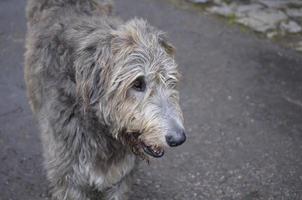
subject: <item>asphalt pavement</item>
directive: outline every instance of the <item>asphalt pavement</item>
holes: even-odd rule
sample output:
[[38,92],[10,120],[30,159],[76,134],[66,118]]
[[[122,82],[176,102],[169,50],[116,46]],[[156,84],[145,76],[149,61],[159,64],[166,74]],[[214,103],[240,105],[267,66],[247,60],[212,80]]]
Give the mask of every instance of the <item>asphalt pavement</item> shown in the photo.
[[[238,27],[227,23],[222,19],[196,11],[177,6],[169,1],[157,0],[116,0],[115,13],[125,20],[136,16],[147,19],[151,24],[167,32],[177,49],[176,56],[182,75],[182,80],[180,88],[182,105],[188,137],[184,145],[167,151],[164,158],[152,160],[150,164],[142,163],[136,173],[132,193],[130,200],[302,200],[302,55],[292,50],[283,48],[257,36],[251,32],[242,30]],[[48,200],[46,177],[42,167],[41,146],[37,129],[26,100],[23,76],[23,59],[26,24],[24,14],[25,0],[0,0],[0,7],[0,200]]]

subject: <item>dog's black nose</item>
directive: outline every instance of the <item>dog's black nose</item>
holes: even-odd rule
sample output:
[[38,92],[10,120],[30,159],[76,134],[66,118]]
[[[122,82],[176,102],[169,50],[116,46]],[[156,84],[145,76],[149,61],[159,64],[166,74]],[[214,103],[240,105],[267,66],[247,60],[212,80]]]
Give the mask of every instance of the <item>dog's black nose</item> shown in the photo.
[[184,130],[180,129],[182,130],[177,130],[176,132],[168,134],[166,137],[166,141],[169,146],[173,147],[178,146],[182,144],[186,141],[186,136]]

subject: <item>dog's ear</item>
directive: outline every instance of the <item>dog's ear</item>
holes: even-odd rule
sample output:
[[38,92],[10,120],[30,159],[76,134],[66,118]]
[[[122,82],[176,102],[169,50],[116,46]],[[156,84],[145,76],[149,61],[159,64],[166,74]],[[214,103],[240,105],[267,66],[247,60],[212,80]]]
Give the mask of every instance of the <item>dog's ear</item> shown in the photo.
[[175,54],[175,48],[167,39],[167,38],[166,34],[162,33],[158,36],[158,41],[160,44],[165,50],[169,55],[174,56]]
[[77,52],[76,57],[75,63],[76,75],[76,84],[78,96],[80,98],[85,110],[89,109],[89,107],[95,104],[100,98],[103,92],[103,85],[101,75],[109,63],[111,53],[110,52],[110,45],[108,44],[98,45],[96,41],[95,43],[91,43],[85,47],[83,47]]

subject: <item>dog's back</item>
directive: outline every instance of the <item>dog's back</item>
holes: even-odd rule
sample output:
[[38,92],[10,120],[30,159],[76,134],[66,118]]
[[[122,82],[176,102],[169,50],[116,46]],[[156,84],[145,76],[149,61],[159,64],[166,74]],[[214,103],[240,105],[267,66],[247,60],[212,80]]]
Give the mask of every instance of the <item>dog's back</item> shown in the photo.
[[76,12],[81,14],[92,15],[107,15],[111,14],[112,8],[112,2],[109,0],[28,0],[26,11],[27,20],[30,25],[41,22],[45,24],[45,21],[52,20],[51,18],[55,19],[54,15],[57,17],[67,12],[71,13],[72,11],[75,15]]
[[[32,110],[36,114],[40,106],[43,96],[42,90],[46,88],[46,81],[56,80],[57,83],[61,81],[60,85],[65,84],[66,80],[60,80],[60,75],[74,79],[74,72],[72,68],[73,62],[72,58],[76,49],[74,41],[83,41],[88,30],[101,29],[107,29],[108,24],[111,24],[110,20],[105,20],[106,16],[110,14],[112,9],[112,5],[110,1],[102,0],[98,1],[92,0],[28,0],[26,11],[27,19],[27,35],[26,42],[25,65],[25,79],[27,86],[27,91]],[[84,30],[74,30],[78,27]],[[47,70],[47,74],[42,74]],[[59,54],[61,50],[63,55]]]

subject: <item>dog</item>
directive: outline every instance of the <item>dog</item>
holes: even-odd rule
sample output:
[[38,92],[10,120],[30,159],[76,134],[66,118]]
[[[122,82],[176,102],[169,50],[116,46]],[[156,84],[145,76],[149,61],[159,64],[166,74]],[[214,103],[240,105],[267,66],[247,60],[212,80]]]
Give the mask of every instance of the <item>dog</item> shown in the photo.
[[179,93],[177,87],[180,75],[174,57],[175,50],[163,32],[153,27],[144,20],[136,18],[124,22],[111,14],[112,6],[107,2],[98,2],[94,0],[28,0],[27,7],[27,29],[25,61],[25,80],[29,102],[40,129],[43,149],[44,163],[50,185],[52,200],[91,200],[95,199],[116,200],[124,200],[128,199],[131,182],[131,176],[140,157],[147,160],[151,157],[163,157],[165,147],[175,147],[185,142],[186,136],[183,121],[183,116],[179,103]]

